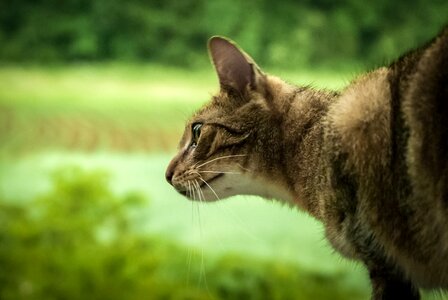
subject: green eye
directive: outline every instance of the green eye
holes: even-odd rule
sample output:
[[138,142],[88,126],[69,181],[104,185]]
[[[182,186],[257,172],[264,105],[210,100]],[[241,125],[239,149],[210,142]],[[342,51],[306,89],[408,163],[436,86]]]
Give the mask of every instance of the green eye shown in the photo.
[[192,140],[195,145],[199,139],[201,132],[202,123],[194,123],[192,127]]

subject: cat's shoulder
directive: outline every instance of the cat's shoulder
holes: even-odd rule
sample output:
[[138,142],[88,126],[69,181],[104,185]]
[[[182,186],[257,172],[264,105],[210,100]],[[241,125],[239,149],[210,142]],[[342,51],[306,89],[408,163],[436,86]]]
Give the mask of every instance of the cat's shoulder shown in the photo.
[[327,115],[328,132],[332,139],[337,141],[339,150],[348,156],[355,168],[361,168],[367,158],[381,164],[385,164],[387,157],[387,153],[383,150],[388,148],[390,133],[390,89],[388,77],[389,69],[385,68],[380,68],[362,75],[357,78],[343,90],[331,106]]

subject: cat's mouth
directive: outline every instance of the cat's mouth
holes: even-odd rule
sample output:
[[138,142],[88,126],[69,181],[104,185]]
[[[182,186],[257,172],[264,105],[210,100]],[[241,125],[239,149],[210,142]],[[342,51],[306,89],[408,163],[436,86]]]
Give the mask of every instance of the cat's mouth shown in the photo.
[[183,191],[178,191],[180,194],[186,197],[188,197],[188,193],[189,194],[187,190],[181,190]]
[[[204,188],[205,187],[209,187],[207,186],[211,184],[210,183],[220,178],[226,174],[217,174],[217,175],[208,179],[203,181],[198,185],[200,189]],[[189,189],[186,189],[182,190],[177,190],[179,193],[188,198],[191,198],[192,191],[187,190]]]
[[217,174],[217,175],[209,179],[204,181],[200,184],[199,185],[200,188],[202,188],[206,186],[206,185],[211,183],[213,181],[225,175],[223,174]]

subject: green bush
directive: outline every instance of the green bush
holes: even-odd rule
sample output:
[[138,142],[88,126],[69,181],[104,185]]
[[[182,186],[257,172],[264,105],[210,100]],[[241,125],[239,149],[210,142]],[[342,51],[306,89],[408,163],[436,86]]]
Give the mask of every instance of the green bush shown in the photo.
[[[150,253],[153,244],[148,241],[138,239],[132,232],[132,221],[129,217],[130,213],[143,203],[143,197],[134,193],[119,197],[113,195],[107,185],[107,176],[100,172],[84,172],[77,168],[68,168],[56,172],[53,177],[53,189],[48,193],[34,200],[21,204],[14,202],[1,201],[0,212],[0,299],[76,299],[89,298],[94,295],[101,296],[113,295],[113,299],[126,299],[125,287],[135,281],[133,272],[137,272],[136,266],[128,263],[135,251],[138,255],[143,251]],[[148,261],[147,267],[155,262]]]
[[52,180],[53,186],[49,192],[33,200],[19,203],[2,199],[0,205],[0,299],[110,299],[169,299],[193,300],[208,299],[244,300],[271,299],[363,299],[367,291],[354,290],[346,283],[344,274],[327,275],[308,271],[283,263],[266,261],[235,255],[229,255],[213,259],[199,252],[184,249],[160,238],[139,233],[135,216],[143,209],[147,209],[145,199],[136,192],[118,196],[111,192],[106,173],[98,171],[84,171],[78,168],[64,168],[54,173]]

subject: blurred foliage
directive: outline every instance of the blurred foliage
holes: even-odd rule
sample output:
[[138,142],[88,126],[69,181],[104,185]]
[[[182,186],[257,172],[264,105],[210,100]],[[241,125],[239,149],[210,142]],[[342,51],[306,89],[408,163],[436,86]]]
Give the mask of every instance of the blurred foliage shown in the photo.
[[78,168],[63,168],[53,174],[53,189],[31,201],[21,203],[2,200],[0,206],[0,299],[196,299],[230,299],[234,300],[271,299],[363,299],[368,291],[353,290],[343,274],[326,275],[305,270],[283,263],[264,261],[245,257],[229,255],[215,259],[207,258],[197,252],[191,252],[163,241],[160,237],[153,237],[137,232],[134,213],[143,208],[144,198],[135,192],[118,197],[110,191],[106,174],[98,171],[83,171]]
[[110,60],[145,61],[184,66],[195,66],[207,63],[204,46],[207,39],[212,35],[226,35],[235,40],[258,60],[262,65],[274,65],[280,68],[303,66],[331,66],[342,67],[347,64],[365,63],[378,64],[433,37],[447,21],[448,5],[447,0],[402,0],[394,1],[382,0],[369,2],[354,0],[285,0],[278,2],[263,0],[240,1],[236,0],[189,0],[185,1],[137,0],[122,1],[114,0],[67,0],[63,1],[45,0],[2,0],[0,6],[0,60],[7,62],[60,62]]

